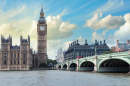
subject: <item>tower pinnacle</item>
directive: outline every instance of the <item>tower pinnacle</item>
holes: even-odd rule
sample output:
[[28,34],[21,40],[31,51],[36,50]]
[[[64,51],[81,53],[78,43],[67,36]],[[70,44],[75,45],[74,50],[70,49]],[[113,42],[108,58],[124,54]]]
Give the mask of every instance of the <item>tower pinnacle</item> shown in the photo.
[[43,10],[43,3],[41,7],[41,12],[39,13],[44,13]]

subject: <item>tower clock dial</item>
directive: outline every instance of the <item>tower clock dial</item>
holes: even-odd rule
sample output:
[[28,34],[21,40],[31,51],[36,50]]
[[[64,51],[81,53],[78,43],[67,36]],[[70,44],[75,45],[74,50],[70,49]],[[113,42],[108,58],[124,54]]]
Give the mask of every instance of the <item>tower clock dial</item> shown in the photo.
[[44,26],[40,26],[40,30],[43,31],[44,30]]

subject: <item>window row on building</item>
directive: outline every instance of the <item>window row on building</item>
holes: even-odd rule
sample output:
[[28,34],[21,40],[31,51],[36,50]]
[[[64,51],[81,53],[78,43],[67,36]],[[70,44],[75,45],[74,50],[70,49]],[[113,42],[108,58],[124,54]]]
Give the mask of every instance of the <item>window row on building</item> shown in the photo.
[[[9,57],[14,58],[18,57],[19,58],[20,57],[19,52],[16,56],[16,53],[14,54],[11,53],[11,56]],[[8,56],[8,54],[6,53],[4,53],[4,58],[7,58]],[[27,56],[26,53],[23,53],[23,57],[26,57]]]
[[[14,60],[14,61],[11,60],[10,64],[13,65],[19,65],[20,63],[18,59],[18,61]],[[4,59],[4,65],[8,64],[6,59],[5,61]],[[23,60],[23,64],[26,64],[26,60]]]
[[68,49],[67,50],[64,54],[64,59],[67,60],[75,59],[81,57],[82,58],[90,56],[94,56],[96,53],[96,55],[100,55],[107,51],[110,51],[110,49],[105,42],[105,39],[103,44],[101,40],[99,45],[99,41],[98,43],[96,39],[95,42],[95,43],[91,45],[88,45],[87,40],[85,40],[85,44],[84,45],[80,45],[78,42],[78,39],[77,42],[75,41],[70,44],[69,45]]

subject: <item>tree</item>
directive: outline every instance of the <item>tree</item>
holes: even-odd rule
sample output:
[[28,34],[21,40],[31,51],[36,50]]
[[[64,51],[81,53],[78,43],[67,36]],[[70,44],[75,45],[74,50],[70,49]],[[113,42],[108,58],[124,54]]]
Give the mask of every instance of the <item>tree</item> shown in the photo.
[[53,65],[58,63],[57,62],[56,60],[55,60],[48,59],[47,62],[48,66],[51,62]]
[[113,53],[111,49],[110,51],[103,52],[103,54],[108,54]]
[[44,63],[41,63],[39,67],[47,67],[47,64],[43,62]]

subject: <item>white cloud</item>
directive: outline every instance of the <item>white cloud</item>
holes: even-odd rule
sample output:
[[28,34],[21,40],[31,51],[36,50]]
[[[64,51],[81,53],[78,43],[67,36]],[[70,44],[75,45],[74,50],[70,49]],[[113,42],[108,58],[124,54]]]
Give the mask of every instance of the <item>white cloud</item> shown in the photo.
[[101,33],[98,34],[97,32],[93,32],[92,35],[91,42],[93,42],[94,44],[95,40],[102,41],[103,41],[106,34],[106,31],[104,31],[100,34]]
[[70,24],[69,20],[68,22],[63,22],[61,17],[59,15],[57,16],[48,16],[47,19],[47,23],[48,29],[47,27],[48,31],[48,39],[56,39],[67,38],[73,34],[73,32],[72,31],[77,28],[77,25],[73,24]]
[[96,21],[97,23],[99,18],[98,13],[95,13],[93,17],[90,19],[85,21],[87,22],[84,24],[84,27],[92,27],[94,23],[95,25]]
[[108,2],[107,2],[94,11],[91,13],[89,14],[92,14],[98,11],[99,9],[102,13],[106,12],[114,10],[114,11],[120,8],[124,5],[124,1],[122,0],[108,0]]
[[78,40],[79,42],[79,44],[84,45],[85,44],[85,40],[87,39],[83,39],[82,36],[79,37],[74,40]]
[[54,59],[55,59],[55,55],[57,54],[58,48],[59,50],[61,46],[62,47],[61,41],[59,40],[48,40],[47,43],[47,53],[49,58]]
[[58,14],[61,16],[63,16],[69,14],[68,9],[64,9],[61,13]]
[[113,37],[114,37],[118,40],[127,41],[125,40],[130,39],[130,33],[129,35],[130,29],[130,13],[128,13],[124,15],[124,18],[126,22],[123,26],[121,26],[119,30],[115,32]]
[[130,13],[128,13],[124,15],[124,18],[126,21],[127,22],[130,24]]
[[85,21],[87,22],[84,24],[84,27],[88,27],[92,29],[96,29],[95,30],[104,28],[109,29],[116,29],[123,25],[125,22],[124,18],[121,16],[115,16],[109,15],[101,19],[100,18],[102,15],[102,13],[98,14],[100,13],[95,13],[93,17],[90,19]]
[[[130,29],[130,13],[128,13],[124,15],[124,18],[126,22],[124,22],[126,23],[118,28],[120,29],[116,31],[112,36],[112,34],[108,34],[110,35],[106,38],[106,41],[109,46],[109,47],[116,46],[116,41],[119,40],[121,42],[127,42],[128,39],[130,39],[130,33],[129,35]],[[95,39],[100,40],[101,40],[105,39],[106,33],[108,31],[103,31],[103,33],[99,34],[101,33],[98,34],[97,32],[93,32],[91,40],[92,41],[94,42]]]
[[0,17],[0,22],[3,22],[13,17],[14,17],[24,11],[26,7],[27,6],[23,5],[21,6],[17,6],[19,7],[14,10],[14,9],[7,10],[6,12],[3,12],[1,9],[0,14],[1,14]]
[[68,49],[70,43],[71,45],[72,41],[66,41],[62,46],[63,49],[66,50]]

